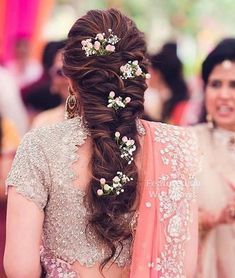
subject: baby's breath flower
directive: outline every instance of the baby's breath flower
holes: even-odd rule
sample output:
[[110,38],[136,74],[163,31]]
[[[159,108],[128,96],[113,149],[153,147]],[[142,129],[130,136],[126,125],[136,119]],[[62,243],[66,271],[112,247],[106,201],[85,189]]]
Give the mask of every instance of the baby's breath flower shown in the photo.
[[145,78],[149,78],[149,74],[148,73],[144,73],[139,65],[138,60],[133,60],[135,61],[129,61],[124,65],[120,66],[121,78],[124,79],[139,77],[140,76]]
[[85,55],[88,57],[92,55],[101,56],[107,55],[112,53],[115,51],[115,47],[114,45],[118,43],[120,40],[117,36],[113,34],[111,29],[107,29],[109,30],[109,34],[107,38],[104,33],[99,33],[93,38],[91,38],[84,40],[81,41],[82,46],[82,50],[86,51],[85,52]]
[[121,108],[125,108],[127,104],[131,101],[131,98],[130,97],[126,97],[123,101],[123,98],[119,96],[120,97],[115,97],[115,92],[111,91],[109,94],[108,100],[108,104],[107,106],[108,108],[112,108],[116,110],[120,109]]
[[122,172],[118,171],[116,176],[113,178],[112,183],[113,184],[103,183],[106,180],[103,178],[100,179],[100,184],[101,188],[97,190],[97,195],[99,196],[111,195],[119,195],[119,194],[124,192],[123,186],[128,182],[134,179],[128,177],[124,174]]

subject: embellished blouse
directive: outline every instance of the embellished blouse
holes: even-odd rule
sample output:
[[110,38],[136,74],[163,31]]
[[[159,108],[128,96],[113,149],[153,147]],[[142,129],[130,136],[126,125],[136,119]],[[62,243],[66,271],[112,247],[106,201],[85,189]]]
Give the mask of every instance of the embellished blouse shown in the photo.
[[[83,126],[81,118],[77,117],[54,125],[33,130],[26,134],[19,147],[6,184],[15,187],[16,191],[35,203],[44,214],[43,233],[43,246],[41,252],[42,262],[47,272],[48,277],[77,277],[75,272],[70,269],[71,264],[77,261],[82,265],[89,267],[101,262],[110,254],[107,246],[98,239],[94,231],[88,225],[89,211],[85,205],[85,192],[73,185],[73,181],[79,179],[79,174],[74,173],[72,166],[79,158],[79,148],[85,141],[89,133]],[[188,144],[183,144],[184,140],[179,135],[184,133],[180,128],[162,124],[149,123],[155,132],[154,144],[157,150],[158,142],[165,143],[165,147],[158,152],[158,156],[167,164],[171,163],[174,170],[168,177],[162,173],[161,182],[166,178],[171,180],[168,195],[163,192],[158,195],[160,202],[160,209],[162,213],[162,221],[178,212],[172,219],[171,224],[168,228],[170,238],[178,231],[181,218],[180,212],[183,208],[176,210],[178,200],[182,200],[181,205],[191,202],[192,198],[183,194],[184,186],[177,175],[177,168],[181,167],[183,163],[190,163],[190,153],[192,141],[188,140]],[[131,262],[131,239],[124,242],[122,251],[118,246],[114,261],[118,266],[123,267]],[[133,215],[128,214],[123,216],[129,223],[134,219]],[[162,253],[159,263],[163,269],[163,259],[167,254]],[[182,144],[182,146],[177,154],[172,148]],[[143,127],[137,126],[139,133],[145,134]],[[169,245],[164,252],[169,252]],[[181,219],[186,222],[186,217]],[[54,268],[48,268],[53,264]]]

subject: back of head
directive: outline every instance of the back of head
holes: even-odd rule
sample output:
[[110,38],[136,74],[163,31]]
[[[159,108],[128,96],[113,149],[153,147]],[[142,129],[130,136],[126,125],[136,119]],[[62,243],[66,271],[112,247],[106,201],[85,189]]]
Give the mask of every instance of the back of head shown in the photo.
[[57,52],[63,48],[65,47],[66,41],[64,40],[60,40],[62,41],[52,41],[47,43],[44,48],[42,58],[42,63],[45,70],[48,71],[51,67],[53,63],[53,61]]
[[[105,11],[95,10],[91,10],[84,16],[76,21],[69,33],[67,43],[64,52],[64,61],[63,70],[66,76],[72,80],[73,86],[78,95],[82,108],[84,118],[90,131],[93,142],[92,169],[92,178],[88,191],[87,197],[88,205],[92,212],[90,223],[93,227],[101,239],[107,243],[111,251],[111,256],[107,258],[103,265],[109,261],[114,255],[116,250],[115,243],[121,243],[125,239],[131,237],[131,233],[129,225],[123,223],[120,219],[124,213],[130,212],[138,197],[137,193],[138,173],[137,168],[134,162],[130,164],[124,159],[120,158],[120,150],[114,135],[117,130],[122,135],[135,140],[138,150],[139,144],[136,123],[137,117],[141,116],[143,112],[144,92],[147,86],[145,80],[141,75],[134,78],[122,79],[120,76],[120,67],[131,61],[138,60],[141,69],[145,72],[147,71],[147,64],[145,56],[146,52],[146,46],[143,34],[137,28],[133,21],[115,9],[111,9]],[[95,38],[98,33],[108,37],[110,31],[120,39],[115,45],[115,51],[106,55],[91,55],[87,56],[82,46],[82,41],[92,38]],[[99,179],[105,178],[108,183],[111,183],[118,170],[134,179],[125,185],[125,192],[119,195],[97,196],[97,191],[100,187]],[[116,95],[123,98],[130,97],[131,100],[125,108],[117,110],[107,107],[109,94],[112,90]]]
[[168,86],[174,78],[182,78],[183,71],[183,67],[182,64],[177,55],[177,47],[175,43],[166,43],[159,52],[151,56],[151,64],[153,69],[156,70],[160,71],[161,74]]
[[163,112],[163,119],[169,117],[172,111],[177,103],[188,99],[188,90],[187,85],[183,77],[183,65],[177,55],[177,45],[173,42],[169,42],[164,45],[160,51],[151,57],[151,63],[153,70],[159,71],[164,81],[171,92],[172,96],[165,105]]
[[220,42],[217,45],[209,54],[205,59],[202,65],[202,77],[205,85],[207,84],[209,76],[215,66],[221,63],[225,60],[235,61],[235,38],[228,38],[224,39]]

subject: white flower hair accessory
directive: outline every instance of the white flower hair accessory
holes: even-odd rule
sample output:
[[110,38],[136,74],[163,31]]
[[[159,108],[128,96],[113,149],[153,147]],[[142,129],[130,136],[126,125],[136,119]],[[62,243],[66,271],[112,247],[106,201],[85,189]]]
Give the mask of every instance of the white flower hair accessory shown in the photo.
[[124,192],[124,190],[123,186],[130,181],[134,179],[132,178],[130,178],[126,176],[126,175],[119,171],[118,171],[116,176],[112,179],[112,184],[107,184],[105,178],[101,178],[100,181],[100,186],[101,188],[97,190],[97,194],[98,196],[109,195],[119,195],[119,194]]
[[148,79],[151,77],[149,73],[144,73],[138,63],[138,60],[133,60],[135,61],[129,61],[124,65],[120,67],[121,74],[121,78],[123,79],[134,78],[140,76],[145,78]]
[[125,108],[127,104],[131,101],[131,98],[130,97],[126,97],[123,101],[123,98],[119,96],[120,97],[115,97],[115,92],[111,91],[109,94],[108,100],[108,104],[107,107],[115,109],[116,111],[121,108]]
[[135,142],[133,139],[129,138],[129,139],[125,136],[124,135],[121,139],[120,136],[120,132],[116,131],[118,132],[115,132],[115,139],[118,145],[121,152],[121,158],[123,158],[128,161],[128,164],[131,164],[134,159],[133,156],[133,152],[136,151],[136,147]]
[[115,44],[120,41],[120,37],[119,39],[116,35],[114,35],[111,29],[108,29],[109,35],[106,39],[106,37],[105,33],[99,33],[94,37],[96,38],[91,38],[84,40],[81,42],[82,46],[82,49],[85,50],[85,55],[88,57],[92,55],[100,56],[104,56],[109,54],[115,52]]

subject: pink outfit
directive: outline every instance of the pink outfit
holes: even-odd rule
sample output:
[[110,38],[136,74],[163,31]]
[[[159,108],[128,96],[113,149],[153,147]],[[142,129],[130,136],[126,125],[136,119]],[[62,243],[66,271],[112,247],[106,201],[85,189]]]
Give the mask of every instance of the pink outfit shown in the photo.
[[[202,215],[205,215],[202,222],[212,219],[216,221],[227,206],[235,201],[235,143],[234,145],[235,132],[222,129],[218,127],[213,129],[208,128],[207,124],[201,124],[192,128],[196,134],[201,145],[200,146],[203,156],[202,170],[199,175],[200,187],[198,197],[198,205]],[[235,219],[230,223],[225,224],[221,223],[217,223],[210,228],[201,238],[199,244],[199,250],[197,274],[197,278],[235,278]]]
[[156,124],[143,122],[146,134],[143,150],[144,155],[143,162],[144,176],[142,180],[142,197],[139,212],[138,226],[136,232],[132,257],[131,278],[141,278],[146,277],[153,278],[168,278],[185,277],[190,278],[194,276],[196,263],[197,243],[197,208],[195,199],[196,187],[197,184],[194,175],[197,166],[196,147],[191,136],[183,129],[176,127],[163,124]]

